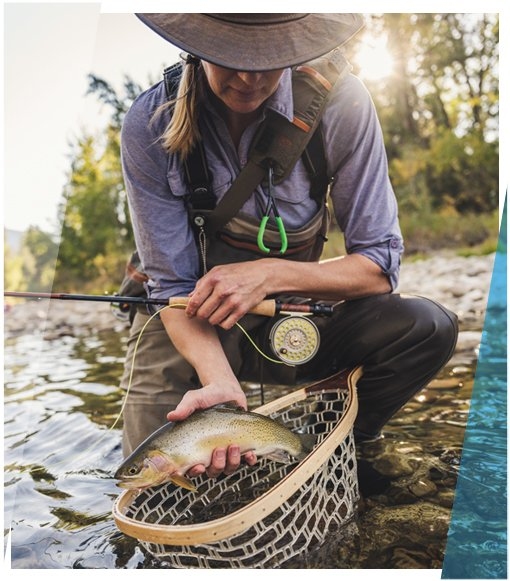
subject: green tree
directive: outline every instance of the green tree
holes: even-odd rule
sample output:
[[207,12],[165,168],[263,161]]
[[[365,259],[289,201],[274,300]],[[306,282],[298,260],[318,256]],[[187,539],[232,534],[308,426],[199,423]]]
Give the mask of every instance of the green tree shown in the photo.
[[111,108],[112,112],[107,128],[100,138],[85,134],[72,146],[70,171],[59,209],[59,219],[62,225],[62,236],[55,279],[55,287],[69,290],[86,289],[97,292],[115,292],[122,277],[127,256],[135,248],[126,193],[124,189],[120,157],[120,131],[124,115],[141,88],[127,77],[124,82],[124,94],[120,97],[107,82],[90,74],[88,93],[96,95],[101,102]]
[[369,23],[369,29],[376,34],[386,34],[388,46],[395,58],[395,75],[385,81],[368,83],[379,110],[385,135],[392,179],[403,210],[411,211],[426,206],[436,210],[449,206],[459,212],[489,212],[498,207],[498,57],[499,23],[497,14],[392,14],[376,15]]
[[6,237],[4,232],[4,286],[6,290],[23,291],[27,290],[26,279],[24,278],[23,271],[24,257],[19,253],[15,253],[7,242]]
[[123,186],[119,155],[118,132],[111,127],[107,131],[106,147],[101,148],[93,137],[87,136],[78,141],[72,162],[68,181],[59,210],[62,227],[62,236],[56,271],[55,283],[58,288],[88,288],[102,286],[110,292],[118,280],[117,273],[122,272],[127,252],[133,246],[133,238],[128,215],[126,195]]
[[11,249],[4,237],[4,282],[6,289],[20,291],[47,292],[51,291],[58,248],[58,244],[54,241],[52,236],[35,226],[31,226],[24,234],[21,241],[20,249],[16,252]]
[[23,240],[23,247],[33,259],[26,265],[31,264],[31,268],[24,267],[24,273],[28,284],[27,288],[31,291],[50,291],[52,287],[56,261],[58,252],[58,244],[54,241],[52,236],[46,232],[35,226],[31,226],[24,235]]

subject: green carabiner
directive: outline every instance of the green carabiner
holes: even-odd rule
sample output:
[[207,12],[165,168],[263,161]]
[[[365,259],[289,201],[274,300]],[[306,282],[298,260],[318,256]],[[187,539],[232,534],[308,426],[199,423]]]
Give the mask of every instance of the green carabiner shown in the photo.
[[288,246],[288,241],[286,232],[282,218],[278,215],[275,215],[275,220],[279,231],[281,242],[280,254],[284,254],[287,250]]
[[265,246],[264,241],[265,232],[271,211],[272,211],[278,230],[281,242],[279,253],[283,255],[287,251],[288,245],[287,235],[283,221],[278,212],[274,198],[272,194],[273,178],[273,171],[270,166],[268,176],[268,181],[269,185],[268,190],[268,201],[264,215],[261,220],[257,236],[257,243],[259,250],[265,253],[269,253],[271,249]]

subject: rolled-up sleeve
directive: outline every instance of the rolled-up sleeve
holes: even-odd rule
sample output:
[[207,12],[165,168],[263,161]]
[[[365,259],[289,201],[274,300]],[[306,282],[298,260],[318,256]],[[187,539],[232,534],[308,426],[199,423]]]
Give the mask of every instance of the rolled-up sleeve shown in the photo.
[[335,91],[324,117],[324,139],[329,172],[334,177],[331,189],[331,197],[337,223],[344,234],[347,253],[362,254],[376,263],[387,276],[393,290],[397,287],[401,257],[404,247],[398,219],[398,210],[396,198],[388,176],[388,165],[381,128],[372,99],[363,84],[356,77],[349,75]]

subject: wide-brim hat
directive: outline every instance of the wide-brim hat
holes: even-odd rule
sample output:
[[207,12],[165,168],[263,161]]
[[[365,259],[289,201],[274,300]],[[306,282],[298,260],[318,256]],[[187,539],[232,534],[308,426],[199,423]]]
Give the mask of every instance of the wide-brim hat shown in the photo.
[[322,55],[345,43],[363,27],[363,20],[360,14],[342,13],[245,13],[239,14],[221,13],[137,13],[138,18],[154,31],[172,44],[201,59],[227,68],[244,71],[263,71],[284,68],[304,63]]

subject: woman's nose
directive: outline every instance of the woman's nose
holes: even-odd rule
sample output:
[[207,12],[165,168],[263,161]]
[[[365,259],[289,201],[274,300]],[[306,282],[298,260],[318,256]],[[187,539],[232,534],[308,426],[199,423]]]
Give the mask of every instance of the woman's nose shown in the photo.
[[239,71],[237,74],[240,79],[247,85],[248,85],[252,86],[258,84],[262,76],[262,73],[258,72],[251,72]]

